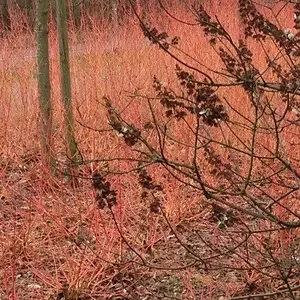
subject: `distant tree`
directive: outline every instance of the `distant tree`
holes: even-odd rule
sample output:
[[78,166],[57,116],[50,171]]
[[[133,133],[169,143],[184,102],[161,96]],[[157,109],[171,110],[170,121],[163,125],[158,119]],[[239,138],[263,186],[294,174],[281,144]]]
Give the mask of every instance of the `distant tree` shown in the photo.
[[35,22],[35,9],[34,1],[32,0],[16,0],[16,2],[19,7],[25,15],[27,18],[27,24],[31,30],[32,29],[33,29]]
[[8,5],[7,0],[1,0],[0,3],[0,24],[2,28],[3,32],[12,30],[11,29],[11,22],[9,13],[8,9]]
[[[159,0],[105,0],[100,1],[94,0],[68,0],[67,3],[68,7],[67,12],[67,19],[73,21],[74,25],[78,28],[82,25],[82,17],[85,16],[85,24],[90,24],[90,18],[95,18],[103,22],[111,22],[115,25],[121,24],[127,17],[132,15],[132,6],[142,15],[146,15],[150,10],[152,8],[158,8],[158,12],[163,5],[166,9],[172,5],[182,4],[182,1],[178,0],[174,1],[166,0],[163,1]],[[21,23],[25,30],[28,29],[32,30],[34,26],[36,5],[34,0],[15,0],[10,2],[7,0],[0,0],[0,20],[5,26],[5,30],[9,30],[11,21],[7,9],[7,3],[11,3],[11,7],[20,11],[25,16],[23,25]],[[56,9],[56,1],[50,1],[51,13],[50,17],[55,21]]]
[[81,24],[81,17],[82,13],[83,1],[81,0],[72,0],[71,5],[72,5],[72,9],[74,21],[76,28],[79,28]]
[[52,166],[54,157],[52,147],[52,112],[50,95],[51,89],[50,81],[49,62],[48,24],[49,8],[49,0],[37,0],[36,32],[37,52],[38,82],[39,100],[40,114],[41,136],[41,141],[43,157],[46,166],[49,168]]
[[109,6],[109,10],[110,20],[115,26],[118,22],[118,1],[116,0],[112,0],[108,2]]

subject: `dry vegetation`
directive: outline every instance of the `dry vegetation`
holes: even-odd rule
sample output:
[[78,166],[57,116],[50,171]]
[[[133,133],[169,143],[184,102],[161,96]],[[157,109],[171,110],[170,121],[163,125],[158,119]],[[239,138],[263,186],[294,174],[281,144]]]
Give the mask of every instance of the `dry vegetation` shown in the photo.
[[[106,164],[92,160],[101,158],[128,157],[132,150],[111,132],[98,132],[89,128],[108,128],[105,108],[102,103],[102,97],[107,94],[119,109],[124,109],[131,100],[130,110],[125,110],[125,117],[132,123],[140,126],[151,119],[143,97],[130,97],[135,93],[141,95],[153,95],[153,75],[176,89],[177,83],[174,61],[156,47],[149,44],[134,20],[114,33],[110,29],[97,27],[81,32],[70,31],[71,63],[73,98],[76,121],[76,135],[81,153],[88,163],[80,167],[82,175],[80,188],[72,189],[61,173],[50,181],[40,162],[39,155],[38,109],[34,38],[33,34],[17,33],[1,40],[0,51],[0,115],[0,197],[0,299],[129,299],[226,299],[231,296],[274,291],[281,288],[278,282],[262,276],[255,271],[217,269],[208,273],[198,268],[188,250],[181,245],[168,225],[175,230],[183,243],[199,250],[202,246],[198,233],[225,247],[231,240],[212,217],[212,210],[197,193],[193,194],[158,167],[152,173],[156,181],[164,185],[163,196],[164,214],[152,214],[148,204],[140,196],[141,188],[133,175],[109,176],[110,181],[118,196],[112,215],[109,209],[99,210],[90,178],[92,170],[104,168]],[[181,38],[179,47],[200,62],[216,70],[221,70],[221,62],[212,51],[200,28],[193,27],[174,21],[166,21],[165,16],[152,16],[152,21],[157,27]],[[55,151],[62,164],[64,158],[62,109],[59,100],[59,72],[55,31],[51,30],[51,63],[52,97],[54,108]],[[221,6],[211,8],[235,40],[242,36],[236,5],[232,0],[232,12]],[[242,90],[230,88],[222,90],[222,96],[227,97],[235,108],[246,116],[250,109],[245,102]],[[274,247],[281,249],[290,245],[297,237],[297,231],[283,232],[272,236]],[[288,6],[283,9],[278,18],[284,28],[292,27],[292,9]],[[248,44],[255,54],[254,60],[256,64],[266,64],[257,44]],[[181,125],[175,125],[171,133],[188,141],[190,136]],[[299,126],[286,133],[286,140],[299,142]],[[174,147],[172,155],[184,160],[191,155],[183,149]],[[178,8],[173,8],[172,12],[183,19],[192,21],[192,16]],[[113,169],[128,169],[127,161],[113,161],[109,167]],[[289,149],[294,157],[299,157],[299,149],[290,145]],[[285,295],[275,295],[260,299],[285,299]],[[259,238],[253,237],[252,243],[260,247]],[[296,277],[292,282],[296,287],[300,283]],[[248,133],[241,131],[236,134],[243,137]],[[265,145],[270,142],[267,138],[262,136]],[[266,9],[265,13],[273,19],[271,12]],[[217,135],[219,131],[214,129],[211,134]],[[299,200],[292,203],[299,206]]]

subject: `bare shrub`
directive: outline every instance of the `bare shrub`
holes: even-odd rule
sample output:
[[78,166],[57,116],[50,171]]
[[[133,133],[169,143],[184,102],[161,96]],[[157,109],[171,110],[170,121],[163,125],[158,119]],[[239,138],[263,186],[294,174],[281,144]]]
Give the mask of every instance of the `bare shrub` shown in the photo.
[[[141,20],[141,27],[147,39],[176,60],[177,87],[164,84],[158,77],[153,79],[153,95],[132,94],[129,104],[124,111],[117,110],[115,101],[105,97],[109,125],[125,143],[124,153],[128,154],[128,163],[133,169],[116,171],[120,181],[130,173],[135,174],[140,187],[141,199],[158,219],[170,229],[163,240],[168,257],[158,262],[151,259],[143,247],[133,242],[119,229],[121,236],[130,251],[136,254],[136,261],[150,268],[196,270],[198,274],[229,278],[233,281],[229,294],[235,299],[251,299],[248,297],[289,297],[296,300],[299,295],[300,246],[299,231],[300,223],[299,200],[299,86],[300,82],[299,61],[300,52],[299,37],[300,4],[295,4],[294,33],[268,20],[250,0],[239,0],[239,11],[244,27],[245,40],[235,40],[218,19],[210,16],[200,4],[192,8],[197,24],[203,29],[212,52],[223,65],[219,69],[200,63],[201,58],[187,56],[185,52],[180,50],[180,38],[172,37]],[[181,186],[183,203],[198,199],[199,210],[189,217],[189,222],[182,224],[167,208],[176,196],[169,191],[171,186]],[[139,124],[130,123],[130,106],[140,100],[148,109],[148,117]],[[264,63],[257,64],[256,54],[264,57]],[[250,50],[250,42],[255,44],[256,51]],[[149,251],[156,252],[154,244]],[[110,211],[115,215],[111,204]]]

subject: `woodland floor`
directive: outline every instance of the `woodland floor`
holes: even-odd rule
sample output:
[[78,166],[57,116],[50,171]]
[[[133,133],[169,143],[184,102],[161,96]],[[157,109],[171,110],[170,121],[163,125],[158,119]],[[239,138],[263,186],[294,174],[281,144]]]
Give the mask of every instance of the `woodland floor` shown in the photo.
[[[170,229],[160,228],[166,231],[149,245],[145,245],[143,256],[148,267],[122,242],[117,243],[122,249],[110,249],[112,263],[107,263],[98,239],[95,224],[95,218],[102,218],[102,225],[111,220],[109,211],[105,210],[98,214],[91,185],[87,180],[81,182],[81,186],[73,190],[63,178],[59,179],[51,186],[44,182],[43,173],[39,168],[38,158],[31,154],[18,161],[7,160],[1,156],[1,181],[0,185],[1,197],[0,215],[1,219],[0,235],[1,251],[0,299],[57,299],[82,300],[93,299],[97,300],[106,299],[116,300],[127,299],[137,300],[180,299],[206,299],[225,300],[235,290],[234,295],[260,294],[266,292],[261,284],[250,284],[240,281],[240,271],[215,271],[207,273],[200,261],[196,262],[181,242],[204,255],[209,254],[201,250],[205,246],[199,239],[199,232],[210,234],[218,225],[212,214],[211,209],[200,204],[194,209],[192,217],[181,220],[176,227],[176,234],[180,239],[181,243]],[[290,299],[284,295],[255,297],[255,299]],[[135,224],[135,230],[141,234],[146,233],[147,228],[141,224]],[[143,220],[144,210],[141,206],[135,218]],[[41,183],[45,183],[41,194]],[[113,260],[114,252],[118,258]],[[148,268],[149,264],[156,267]],[[180,269],[183,265],[189,267]]]

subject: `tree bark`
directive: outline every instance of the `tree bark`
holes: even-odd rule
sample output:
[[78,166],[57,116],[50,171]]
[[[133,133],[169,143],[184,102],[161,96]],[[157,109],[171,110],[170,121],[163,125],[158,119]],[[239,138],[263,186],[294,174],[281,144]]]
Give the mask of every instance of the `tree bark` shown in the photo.
[[110,21],[113,22],[114,27],[116,24],[117,26],[118,20],[118,4],[117,0],[110,0],[109,5],[110,3],[110,8],[109,6],[110,12]]
[[[71,90],[71,76],[70,71],[69,52],[68,39],[67,16],[67,5],[66,0],[56,0],[57,18],[58,33],[59,43],[59,51],[60,59],[61,85],[62,101],[64,108],[65,119],[66,135],[66,141],[67,155],[70,162],[77,161],[79,152],[78,154],[77,146],[75,138],[74,130],[73,111],[72,107]],[[74,169],[69,168],[68,170],[73,180]]]
[[73,15],[75,27],[78,28],[81,26],[81,14],[82,4],[82,0],[72,0],[72,3],[71,1]]
[[8,9],[8,5],[7,0],[0,0],[0,21],[2,26],[3,32],[10,31],[11,29],[11,22]]
[[38,79],[39,102],[40,114],[41,136],[41,142],[43,158],[46,165],[51,170],[54,157],[52,147],[52,111],[50,95],[51,95],[50,77],[49,64],[49,54],[48,31],[49,2],[49,0],[38,0],[37,3],[36,25],[37,31],[36,35],[37,49],[37,57]]
[[[22,10],[25,14],[27,18],[29,28],[32,29],[34,28],[34,24],[35,24],[34,20],[35,20],[34,16],[35,14],[34,9],[35,9],[34,5],[34,1],[32,0],[18,0],[16,1],[18,5]],[[50,0],[46,1],[48,2]]]

